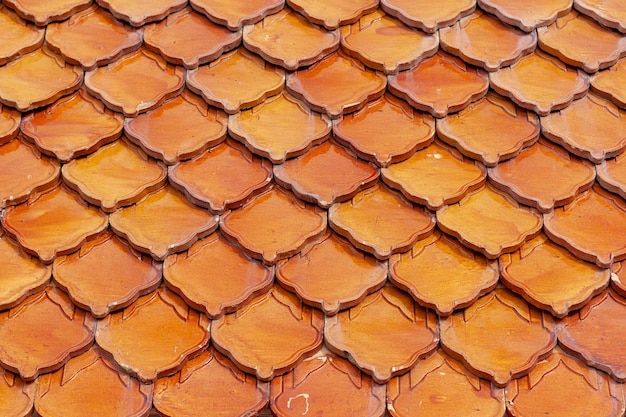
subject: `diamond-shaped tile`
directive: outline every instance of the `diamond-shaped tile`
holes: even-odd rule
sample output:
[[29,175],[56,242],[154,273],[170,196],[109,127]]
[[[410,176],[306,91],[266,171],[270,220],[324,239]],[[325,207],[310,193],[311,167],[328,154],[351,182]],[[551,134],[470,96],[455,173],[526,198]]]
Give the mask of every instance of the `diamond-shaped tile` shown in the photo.
[[148,2],[138,1],[140,2],[133,1],[129,2],[124,0],[96,0],[100,6],[107,9],[115,16],[120,19],[127,21],[133,26],[138,27],[148,23],[161,20],[170,14],[184,8],[187,3],[187,0],[152,0]]
[[433,33],[440,29],[452,24],[462,17],[472,13],[476,6],[476,0],[443,0],[435,3],[427,0],[381,0],[381,8],[387,13],[396,17],[408,25],[421,29],[428,33]]
[[35,22],[37,25],[44,26],[50,22],[63,20],[84,9],[90,6],[92,0],[52,0],[43,2],[36,0],[4,0],[5,5],[13,9],[23,18]]
[[241,2],[233,2],[230,0],[190,0],[191,6],[198,11],[205,14],[208,18],[218,24],[226,26],[233,31],[239,30],[242,26],[253,24],[261,20],[268,15],[274,14],[283,8],[285,0],[256,0]]
[[623,33],[626,32],[626,5],[619,0],[576,0],[574,3],[574,7],[579,11],[591,17],[603,25],[612,28],[616,29]]
[[596,73],[591,76],[591,89],[599,95],[610,100],[622,108],[626,108],[626,96],[624,87],[626,86],[626,59],[621,59],[614,65],[608,69]]
[[32,414],[35,395],[36,383],[26,383],[18,376],[3,369],[0,369],[0,413],[5,416],[12,417],[20,417]]
[[616,158],[602,161],[602,164],[596,165],[597,181],[602,187],[613,193],[618,194],[623,198],[626,198],[626,160],[625,162],[626,153],[622,153],[616,157]]
[[44,39],[45,29],[39,28],[32,24],[23,20],[12,11],[0,3],[0,24],[3,29],[0,35],[0,65],[4,65],[9,61],[16,57],[33,51],[39,48],[42,44]]
[[557,18],[566,14],[571,10],[573,0],[528,0],[523,3],[513,0],[478,0],[479,6],[484,10],[495,15],[505,23],[518,27],[527,32],[533,31],[536,27],[545,26],[554,22]]
[[302,14],[310,21],[315,24],[322,25],[329,30],[334,30],[344,25],[354,23],[363,15],[373,11],[378,7],[378,0],[354,0],[346,3],[336,2],[332,0],[286,0],[290,7]]

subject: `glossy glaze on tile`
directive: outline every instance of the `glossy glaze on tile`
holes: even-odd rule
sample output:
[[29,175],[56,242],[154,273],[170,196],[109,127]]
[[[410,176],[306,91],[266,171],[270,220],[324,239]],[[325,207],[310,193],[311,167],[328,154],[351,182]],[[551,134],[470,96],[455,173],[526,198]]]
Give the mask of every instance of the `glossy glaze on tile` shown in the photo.
[[420,362],[408,373],[393,379],[387,384],[388,408],[391,416],[398,417],[407,417],[419,415],[440,416],[462,415],[468,417],[501,417],[505,410],[505,401],[504,390],[493,386],[489,381],[477,377],[470,372],[459,362],[439,350],[426,359]]
[[227,27],[233,31],[238,31],[242,26],[253,24],[263,19],[268,15],[273,14],[281,10],[284,6],[285,0],[258,0],[242,2],[233,2],[230,0],[190,0],[190,5],[196,10],[204,14],[210,19],[216,23]]
[[322,344],[324,321],[322,312],[305,305],[294,295],[275,285],[267,293],[256,298],[235,313],[223,316],[212,323],[212,341],[216,349],[231,358],[238,368],[246,372],[256,374],[258,378],[264,381],[269,380],[290,370],[312,352],[317,351]]
[[153,405],[163,415],[183,417],[192,417],[200,415],[217,416],[240,416],[255,415],[260,409],[266,405],[269,397],[269,384],[258,380],[253,376],[240,371],[229,359],[210,347],[195,358],[189,360],[178,373],[155,381]]
[[452,24],[462,17],[472,13],[475,9],[476,5],[476,0],[447,0],[439,1],[435,3],[427,0],[381,0],[381,6],[382,10],[391,15],[396,17],[408,25],[421,29],[427,33],[433,33],[439,29],[448,26]]
[[622,198],[626,198],[626,165],[625,161],[626,153],[622,153],[613,159],[605,160],[600,164],[596,165],[597,181],[600,185],[612,193],[619,194]]
[[432,210],[437,210],[444,205],[457,202],[463,198],[467,192],[477,189],[484,184],[486,177],[486,170],[483,165],[465,158],[456,151],[438,142],[434,142],[426,148],[417,152],[409,159],[381,169],[382,180],[389,186],[402,192],[405,197],[414,202],[425,205]]
[[582,13],[587,15],[605,26],[616,29],[623,33],[626,32],[626,11],[625,4],[618,0],[577,0],[573,3],[575,8]]
[[98,417],[112,416],[137,417],[146,415],[151,407],[153,389],[151,385],[142,384],[127,375],[125,371],[104,356],[99,348],[94,346],[89,351],[68,361],[63,368],[53,373],[42,375],[37,382],[37,392],[35,403],[37,413],[43,417],[61,415],[69,417],[83,416],[87,408],[91,416]]
[[439,52],[433,56],[423,61],[414,69],[389,76],[389,91],[401,98],[406,100],[414,107],[420,110],[429,112],[435,117],[440,118],[463,109],[470,103],[481,98],[487,93],[489,82],[487,74],[484,70],[468,66],[459,59],[443,52]]
[[36,387],[35,383],[26,383],[18,376],[0,368],[0,414],[7,417],[21,417],[31,415],[33,407]]
[[407,159],[417,150],[427,146],[433,141],[435,130],[435,123],[433,118],[428,114],[413,109],[408,103],[386,93],[380,99],[370,102],[360,111],[341,117],[333,122],[333,132],[337,140],[354,150],[359,157],[373,162],[382,167]]
[[276,276],[280,283],[298,295],[305,303],[322,310],[328,316],[336,314],[340,310],[353,307],[361,302],[367,294],[377,290],[384,285],[387,277],[387,264],[357,250],[345,240],[330,231],[302,249],[300,253],[287,260],[280,261],[277,267]]
[[145,2],[141,1],[137,2],[130,2],[123,0],[95,0],[99,5],[108,10],[119,19],[127,21],[134,27],[138,27],[151,22],[159,21],[166,17],[170,14],[184,8],[187,3],[185,0],[153,0],[149,2]]
[[288,158],[298,156],[306,152],[313,146],[326,140],[330,134],[331,128],[331,121],[326,115],[315,113],[303,102],[285,93],[281,93],[252,108],[230,116],[228,126],[230,135],[245,145],[254,153],[269,159],[275,164],[281,164]]
[[153,109],[169,98],[177,95],[183,90],[185,78],[183,69],[166,63],[163,58],[145,49],[141,48],[104,67],[100,67],[85,74],[85,87],[92,94],[103,101],[105,105],[115,111],[122,112],[128,117],[134,117],[138,114]]
[[308,22],[304,17],[286,8],[277,13],[266,17],[260,22],[243,28],[243,41],[246,48],[253,52],[258,54],[271,63],[281,66],[288,70],[295,70],[301,67],[311,65],[338,48],[340,37],[339,31],[335,30],[330,32]]
[[559,17],[568,13],[571,9],[573,0],[530,0],[522,3],[515,0],[478,0],[478,5],[487,12],[494,14],[505,23],[518,27],[527,32],[531,32],[537,27],[549,25]]
[[27,20],[33,21],[40,26],[45,26],[50,22],[63,20],[84,9],[90,6],[92,0],[52,0],[43,2],[36,0],[5,0],[4,5],[12,9],[23,18]]
[[57,256],[72,252],[81,246],[90,238],[98,235],[107,227],[108,219],[104,213],[88,204],[78,196],[64,186],[60,186],[39,194],[33,195],[27,203],[6,209],[2,218],[2,225],[9,234],[18,241],[27,252],[37,255],[45,263],[50,263]]
[[0,4],[0,24],[4,30],[0,34],[0,65],[3,65],[17,56],[29,53],[39,48],[42,44],[44,39],[45,29],[37,27],[31,23],[25,21],[8,8]]
[[479,66],[488,71],[494,71],[514,63],[522,56],[535,50],[537,39],[536,32],[525,33],[503,23],[495,17],[480,11],[476,11],[471,15],[463,18],[452,26],[440,29],[441,46],[445,51],[460,57],[465,61],[473,65]]
[[12,140],[18,135],[21,121],[21,113],[14,109],[10,107],[5,106],[0,103],[0,145],[4,144]]
[[561,318],[584,305],[595,295],[602,291],[608,284],[611,273],[608,269],[602,269],[593,264],[581,261],[563,248],[551,242],[545,235],[541,234],[523,245],[520,250],[510,254],[504,254],[499,258],[502,278],[505,285],[522,296],[529,302],[541,309],[548,310],[555,316]]
[[184,195],[170,186],[161,189],[149,194],[136,204],[119,210],[111,214],[109,221],[114,232],[129,241],[133,248],[151,255],[158,260],[162,260],[170,254],[186,250],[198,239],[208,235],[216,229],[218,224],[218,216],[212,216],[209,212],[191,204]]
[[345,3],[340,3],[329,0],[323,0],[319,1],[311,0],[287,0],[287,4],[294,10],[302,14],[312,23],[323,26],[329,30],[333,30],[345,25],[354,23],[364,15],[374,11],[378,6],[378,0],[358,0]]
[[203,314],[191,309],[181,298],[162,287],[157,290],[140,298],[120,312],[115,312],[98,321],[95,337],[98,345],[131,375],[146,383],[153,382],[156,378],[169,375],[179,370],[189,358],[200,352],[209,343],[209,319]]
[[276,182],[280,185],[293,191],[299,198],[326,208],[337,202],[346,201],[362,190],[371,186],[378,180],[379,171],[377,167],[360,160],[351,153],[329,140],[312,149],[302,156],[289,160],[282,164],[273,167]]
[[410,293],[417,302],[425,307],[435,309],[440,316],[450,315],[454,310],[467,307],[474,303],[478,297],[493,290],[498,283],[499,273],[497,261],[490,261],[480,254],[473,252],[462,246],[459,242],[448,237],[437,230],[433,235],[416,243],[410,251],[392,256],[389,261],[390,280],[399,287]]
[[17,306],[0,314],[0,361],[3,367],[12,372],[19,373],[24,380],[31,381],[41,374],[58,369],[71,358],[87,350],[93,342],[96,321],[90,314],[75,307],[67,295],[55,287],[49,287],[43,291],[29,297]]
[[619,295],[626,298],[626,265],[624,265],[624,262],[617,262],[611,265],[611,288]]
[[140,296],[153,291],[160,283],[162,267],[149,256],[142,255],[131,249],[128,243],[109,232],[87,243],[78,251],[66,256],[62,256],[55,259],[53,273],[56,283],[69,294],[73,302],[82,308],[88,310],[97,318],[102,318],[111,312],[125,308],[133,302]]
[[267,291],[272,284],[274,272],[273,267],[267,267],[245,256],[235,247],[229,244],[219,233],[215,233],[191,246],[188,251],[168,256],[164,262],[163,273],[167,286],[175,292],[181,295],[186,302],[195,308],[204,312],[212,319],[218,318],[225,313],[230,313],[239,309],[251,299]]
[[271,187],[270,189],[250,200],[240,209],[228,211],[222,215],[220,222],[221,229],[227,238],[241,246],[242,250],[252,257],[263,260],[266,264],[273,264],[279,260],[286,258],[300,251],[303,246],[325,232],[327,221],[325,211],[300,201],[292,194],[279,187]]
[[[392,286],[387,286],[366,298],[356,306],[330,317],[326,317],[324,337],[327,347],[338,355],[347,357],[364,372],[372,376],[376,383],[385,383],[395,376],[407,371],[421,358],[425,356],[437,347],[439,339],[436,316],[431,312],[416,305],[408,295]],[[377,349],[369,349],[374,344]]]

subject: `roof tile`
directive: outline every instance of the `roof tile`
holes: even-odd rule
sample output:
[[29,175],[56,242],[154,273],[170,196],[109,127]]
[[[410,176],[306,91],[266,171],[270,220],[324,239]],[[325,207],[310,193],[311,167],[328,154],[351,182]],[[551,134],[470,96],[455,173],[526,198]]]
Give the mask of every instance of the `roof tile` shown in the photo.
[[107,9],[115,16],[119,19],[127,21],[134,27],[138,27],[148,23],[162,20],[170,14],[184,8],[187,3],[187,0],[153,0],[149,2],[129,2],[122,0],[96,0],[99,6]]
[[204,14],[215,23],[226,26],[233,31],[241,29],[244,25],[248,25],[256,23],[264,18],[281,10],[284,6],[285,0],[256,0],[234,3],[230,0],[190,0],[191,7]]
[[355,0],[348,2],[338,2],[331,0],[287,0],[287,3],[291,8],[305,16],[308,20],[315,24],[322,25],[328,30],[332,30],[336,29],[340,26],[354,23],[364,15],[376,10],[378,6],[378,0]]
[[381,0],[381,8],[387,13],[398,18],[407,25],[421,29],[427,33],[433,33],[439,29],[448,26],[452,24],[462,17],[470,14],[475,10],[476,4],[476,0],[443,0],[436,3],[426,0],[413,1],[411,0]]
[[518,27],[526,32],[530,32],[538,27],[550,24],[560,17],[568,13],[572,9],[573,0],[531,0],[522,4],[514,0],[478,0],[479,6],[486,11],[495,15],[505,23]]
[[9,61],[18,56],[32,52],[40,47],[44,41],[45,29],[36,27],[35,25],[22,19],[18,16],[10,9],[3,5],[0,5],[0,23],[3,27],[3,31],[0,35],[0,65],[4,65]]

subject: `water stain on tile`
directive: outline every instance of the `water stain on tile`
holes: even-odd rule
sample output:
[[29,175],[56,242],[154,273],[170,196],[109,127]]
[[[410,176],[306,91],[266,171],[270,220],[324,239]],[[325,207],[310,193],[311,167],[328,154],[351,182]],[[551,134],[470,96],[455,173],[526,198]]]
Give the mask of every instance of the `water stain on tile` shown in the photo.
[[476,5],[476,0],[444,0],[436,3],[426,0],[381,0],[380,5],[382,10],[404,22],[407,25],[418,28],[428,33],[433,33],[440,29],[452,24],[462,17],[472,13],[475,9]]
[[84,9],[90,6],[92,0],[54,0],[43,2],[36,0],[5,0],[5,5],[11,8],[24,19],[32,21],[40,26],[44,26],[51,22],[63,20]]
[[0,104],[0,145],[4,144],[10,141],[16,137],[20,132],[20,126],[22,118],[21,113],[14,109]]
[[620,0],[576,0],[574,3],[574,7],[580,12],[592,18],[602,25],[619,30],[620,32],[625,33],[626,31],[626,7]]
[[614,65],[608,69],[593,74],[590,79],[591,89],[597,94],[611,101],[621,108],[626,108],[626,94],[624,94],[624,86],[626,86],[626,59],[621,59]]
[[573,0],[532,0],[521,3],[514,0],[478,0],[478,3],[482,9],[497,16],[501,20],[505,23],[518,27],[526,32],[530,32],[541,26],[549,25],[559,17],[566,15],[572,9]]
[[99,5],[108,10],[119,19],[127,21],[134,27],[139,27],[148,23],[162,20],[172,13],[178,11],[186,6],[187,0],[153,0],[149,2],[129,2],[122,0],[96,0]]
[[33,409],[36,387],[36,383],[26,383],[17,375],[11,373],[3,369],[0,369],[0,412],[3,416],[12,417],[21,417],[31,415]]
[[45,29],[37,27],[33,24],[22,19],[18,16],[10,9],[3,5],[0,5],[0,24],[3,29],[0,35],[0,65],[4,65],[9,61],[21,55],[27,54],[39,48],[42,44],[44,40]]
[[596,165],[597,181],[600,185],[612,193],[620,195],[622,198],[626,198],[626,164],[624,158],[626,154],[622,153],[615,158],[604,160],[601,164]]
[[190,0],[190,5],[196,10],[204,14],[215,23],[226,26],[232,31],[236,31],[240,29],[244,26],[256,23],[264,18],[281,10],[284,6],[285,0],[257,0],[233,3],[231,0]]

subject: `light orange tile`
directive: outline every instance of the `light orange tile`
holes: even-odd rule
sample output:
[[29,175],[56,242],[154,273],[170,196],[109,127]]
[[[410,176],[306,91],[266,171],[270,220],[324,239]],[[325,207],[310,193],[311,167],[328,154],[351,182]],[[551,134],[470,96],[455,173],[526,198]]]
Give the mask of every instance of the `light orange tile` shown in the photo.
[[30,415],[33,409],[36,387],[35,383],[25,383],[19,376],[0,368],[0,413],[5,416],[10,417],[20,417]]
[[611,265],[611,288],[619,295],[626,298],[626,265],[624,265],[624,262],[617,262]]
[[436,3],[426,0],[381,0],[381,6],[382,10],[389,14],[398,18],[406,24],[420,29],[428,33],[433,33],[439,29],[448,26],[452,24],[462,17],[472,13],[475,9],[476,5],[476,0],[444,0]]
[[322,25],[329,30],[333,30],[345,25],[354,23],[364,15],[373,11],[378,7],[378,0],[358,0],[345,3],[339,3],[332,0],[287,0],[287,4],[293,9],[305,16],[311,22],[318,25]]
[[626,59],[621,59],[614,65],[608,69],[593,74],[590,79],[591,89],[599,95],[608,99],[622,108],[626,107],[626,94],[624,94],[624,86],[626,86]]
[[579,11],[591,17],[603,25],[612,28],[616,29],[623,33],[626,32],[626,5],[618,0],[576,0],[574,3],[574,7]]
[[478,0],[478,5],[486,11],[495,15],[505,23],[518,27],[526,32],[530,32],[540,26],[545,26],[552,23],[558,18],[568,13],[572,7],[573,0],[532,0],[521,3],[514,0]]
[[4,65],[9,61],[18,56],[34,51],[42,45],[46,29],[37,27],[32,23],[25,21],[4,5],[0,5],[0,24],[4,28],[0,36],[0,65]]
[[84,9],[90,6],[92,0],[55,0],[43,2],[35,0],[6,0],[5,5],[13,9],[23,18],[34,22],[40,26],[44,26],[51,22],[63,20]]
[[20,112],[10,107],[5,106],[0,103],[0,145],[4,144],[10,141],[16,137],[20,131],[21,117],[22,116]]
[[129,2],[122,0],[96,0],[100,6],[107,9],[115,16],[119,19],[127,21],[133,26],[138,27],[148,23],[161,20],[170,14],[184,8],[187,3],[185,0],[153,0],[149,2]]
[[624,158],[626,157],[626,153],[622,153],[613,159],[604,160],[601,164],[596,165],[597,181],[600,185],[612,193],[620,195],[622,198],[626,198],[626,166]]
[[281,10],[284,6],[285,0],[257,0],[242,2],[233,2],[230,0],[190,0],[190,5],[198,11],[204,14],[215,23],[226,26],[233,31],[240,30],[242,26],[256,23],[264,18]]

